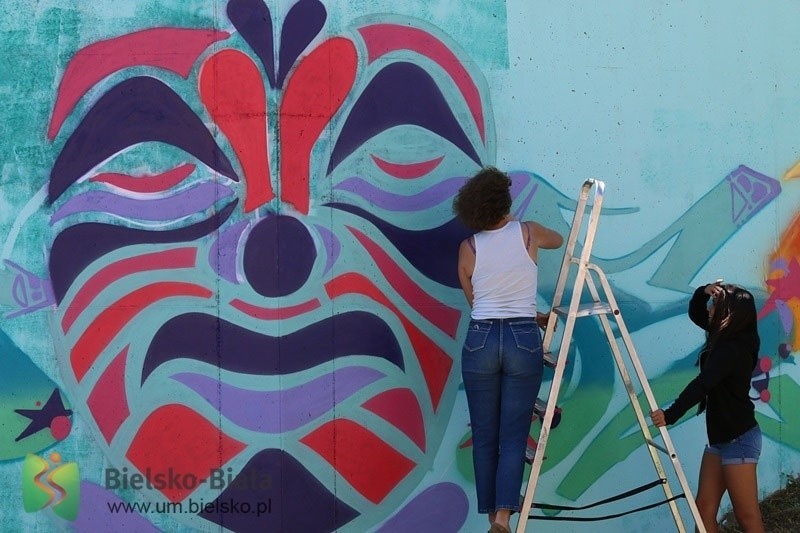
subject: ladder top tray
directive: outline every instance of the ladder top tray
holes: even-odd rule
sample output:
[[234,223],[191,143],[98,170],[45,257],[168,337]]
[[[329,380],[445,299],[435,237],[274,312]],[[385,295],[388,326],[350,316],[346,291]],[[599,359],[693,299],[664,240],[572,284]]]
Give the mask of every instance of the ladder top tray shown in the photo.
[[[594,303],[582,304],[577,307],[576,313],[576,317],[595,316],[593,315],[609,314],[613,313],[613,310],[609,304],[604,302],[592,302]],[[569,310],[569,306],[561,306],[553,308],[553,311],[560,316],[567,316]]]

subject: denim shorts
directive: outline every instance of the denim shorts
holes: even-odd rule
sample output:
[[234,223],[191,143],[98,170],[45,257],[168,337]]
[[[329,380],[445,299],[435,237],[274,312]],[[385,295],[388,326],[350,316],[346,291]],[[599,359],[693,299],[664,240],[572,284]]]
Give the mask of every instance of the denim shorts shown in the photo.
[[757,464],[760,456],[762,445],[762,434],[758,424],[738,437],[728,442],[714,445],[707,445],[705,452],[720,456],[722,465],[747,464]]

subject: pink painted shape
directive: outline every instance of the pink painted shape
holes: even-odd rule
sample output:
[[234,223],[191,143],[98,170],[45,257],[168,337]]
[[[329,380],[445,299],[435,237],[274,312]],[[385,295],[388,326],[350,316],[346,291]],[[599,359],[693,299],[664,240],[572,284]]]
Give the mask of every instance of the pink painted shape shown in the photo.
[[87,404],[101,432],[109,444],[119,428],[130,413],[126,396],[124,382],[125,365],[127,360],[128,346],[126,346],[114,359],[108,366],[97,382],[87,400]]
[[310,199],[310,162],[312,148],[349,93],[355,80],[358,58],[354,44],[348,39],[336,37],[324,42],[301,61],[287,83],[280,109],[281,159],[281,199],[293,205],[302,214],[308,214]]
[[471,76],[456,55],[442,42],[424,30],[407,26],[387,23],[366,26],[359,29],[367,47],[369,63],[388,53],[400,50],[412,50],[432,59],[446,71],[454,81],[465,99],[477,126],[481,138],[485,143],[485,131],[484,116],[479,91]]
[[296,305],[279,308],[267,308],[254,305],[239,299],[232,299],[229,305],[255,318],[262,320],[278,320],[291,318],[313,310],[322,306],[317,298]]
[[425,453],[426,447],[425,429],[420,405],[412,391],[406,388],[398,388],[382,392],[364,403],[363,407],[379,416],[399,429],[406,435]]
[[401,179],[413,179],[418,178],[427,174],[437,167],[445,156],[441,156],[432,160],[409,164],[404,164],[392,163],[382,159],[374,155],[370,156],[379,168],[391,176]]
[[102,173],[94,176],[88,181],[93,182],[106,183],[113,186],[133,192],[144,193],[162,192],[168,190],[181,182],[193,172],[196,167],[194,164],[186,163],[163,173],[152,175],[132,175],[116,173]]
[[175,249],[143,254],[111,263],[105,266],[84,283],[70,303],[62,319],[62,331],[66,334],[77,318],[103,289],[120,278],[139,272],[166,269],[190,268],[195,266],[197,252],[196,248],[179,248]]
[[410,306],[433,324],[454,339],[461,317],[461,313],[458,309],[450,307],[433,297],[412,280],[394,260],[376,243],[370,239],[366,235],[352,227],[347,227],[355,236],[377,264],[392,286]]
[[272,200],[275,196],[271,185],[268,154],[266,93],[261,73],[253,60],[243,53],[235,50],[224,50],[215,54],[205,61],[201,70],[199,81],[201,98],[213,119],[229,140],[239,160],[246,178],[246,196],[243,211],[250,212]]
[[64,440],[69,434],[71,430],[71,419],[67,416],[62,415],[54,417],[50,424],[50,431],[53,438],[59,441]]
[[47,134],[52,141],[58,133],[66,117],[71,113],[79,99],[94,85],[106,76],[125,68],[142,65],[165,69],[187,78],[198,56],[211,44],[229,37],[229,32],[206,29],[165,28],[152,28],[97,42],[78,51],[69,62],[62,77]]

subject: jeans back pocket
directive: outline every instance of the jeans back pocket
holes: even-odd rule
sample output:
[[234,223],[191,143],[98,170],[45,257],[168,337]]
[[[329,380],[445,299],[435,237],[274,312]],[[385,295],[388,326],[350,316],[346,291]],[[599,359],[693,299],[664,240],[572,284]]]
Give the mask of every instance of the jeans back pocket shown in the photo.
[[541,339],[538,326],[534,319],[529,320],[513,322],[509,324],[517,348],[523,350],[533,353],[542,350]]
[[491,329],[492,323],[487,321],[483,321],[471,320],[467,332],[464,344],[464,349],[467,351],[472,352],[483,349],[485,347],[489,333]]

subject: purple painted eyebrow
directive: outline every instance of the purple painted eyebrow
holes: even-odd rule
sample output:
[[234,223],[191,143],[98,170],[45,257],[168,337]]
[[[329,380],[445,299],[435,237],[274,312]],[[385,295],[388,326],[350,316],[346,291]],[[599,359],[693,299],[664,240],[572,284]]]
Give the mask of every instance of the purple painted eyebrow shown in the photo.
[[68,63],[61,80],[48,131],[48,137],[51,141],[58,133],[64,121],[80,98],[94,85],[112,73],[132,66],[145,65],[167,70],[187,78],[195,61],[204,50],[213,43],[229,37],[229,32],[207,29],[169,28],[151,28],[94,43],[78,51]]
[[239,201],[235,200],[207,219],[186,227],[169,230],[155,231],[116,226],[100,223],[83,223],[71,226],[59,233],[51,247],[49,262],[49,270],[54,294],[57,302],[60,303],[71,285],[80,273],[98,258],[115,250],[139,244],[149,244],[187,242],[209,235],[218,229],[230,216]]
[[[391,224],[372,213],[354,205],[336,202],[323,204],[324,206],[354,214],[372,223],[418,271],[432,280],[452,288],[459,287],[455,258],[457,257],[458,244],[472,234],[471,230],[455,218],[437,227],[421,230],[409,230]],[[431,254],[430,250],[442,251],[442,253]]]
[[238,181],[230,162],[201,120],[173,90],[161,81],[150,77],[134,77],[117,85],[104,94],[89,111],[67,140],[51,171],[49,189],[49,199],[51,204],[71,185],[98,164],[127,148],[143,142],[154,141],[166,143],[182,149],[221,174]]
[[449,104],[431,75],[419,66],[404,61],[388,65],[375,75],[355,102],[333,150],[327,171],[328,175],[347,157],[369,139],[392,127],[407,124],[420,126],[448,140],[479,165],[482,161],[453,113]]

